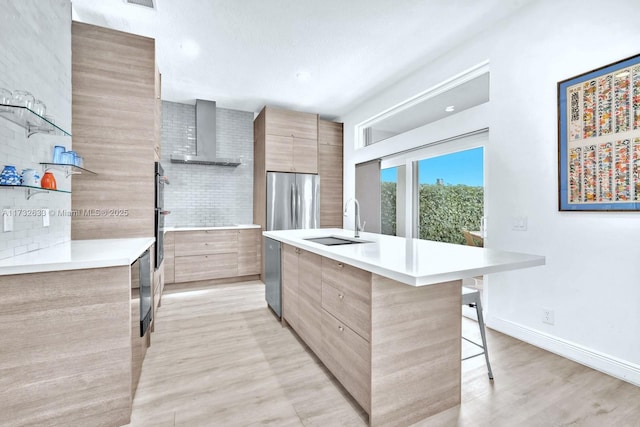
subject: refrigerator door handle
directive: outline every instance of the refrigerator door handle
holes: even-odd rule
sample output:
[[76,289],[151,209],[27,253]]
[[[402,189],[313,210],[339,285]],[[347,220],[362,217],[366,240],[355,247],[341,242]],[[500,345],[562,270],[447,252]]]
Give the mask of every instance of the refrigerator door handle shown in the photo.
[[296,185],[296,229],[298,229],[302,228],[301,220],[300,217],[302,216],[301,209],[301,204],[302,206],[300,193],[297,182]]
[[293,228],[295,229],[296,228],[295,207],[295,183],[292,183],[290,187],[290,208],[291,220],[293,224]]

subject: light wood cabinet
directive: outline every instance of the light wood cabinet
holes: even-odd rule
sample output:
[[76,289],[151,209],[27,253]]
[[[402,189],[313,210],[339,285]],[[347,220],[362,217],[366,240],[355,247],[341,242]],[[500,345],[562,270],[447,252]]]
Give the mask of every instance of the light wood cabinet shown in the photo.
[[175,254],[175,232],[165,232],[164,237],[164,259],[163,263],[164,267],[164,283],[175,283],[175,262],[174,258]]
[[154,39],[74,21],[72,25],[72,116],[73,149],[83,155],[86,168],[98,175],[80,174],[73,179],[71,201],[72,209],[80,211],[87,210],[110,212],[127,212],[120,215],[79,215],[71,217],[71,236],[72,240],[112,238],[154,237],[155,206],[154,195],[155,181],[154,162],[159,153],[155,149],[159,144],[160,107],[158,103],[159,79],[156,69]]
[[281,253],[282,259],[282,318],[292,327],[296,330],[299,330],[298,314],[299,302],[298,293],[299,285],[298,283],[299,275],[298,254],[301,250],[288,245],[282,245]]
[[[264,159],[265,171],[305,173],[318,173],[318,115],[315,114],[283,110],[265,106],[254,123],[254,138],[256,137],[257,150],[261,151],[264,155],[256,155],[254,159]],[[262,129],[256,130],[256,125]]]
[[261,229],[242,229],[238,231],[238,275],[240,276],[255,275],[260,274],[261,262]]
[[322,347],[322,339],[321,330],[322,320],[321,316],[322,306],[321,300],[322,286],[321,279],[322,257],[316,254],[301,250],[298,256],[298,305],[299,335],[316,354],[320,354]]
[[165,233],[165,252],[164,257],[165,283],[180,283],[196,281],[256,276],[260,273],[261,258],[260,243],[261,229],[257,228],[241,229],[204,230],[188,231],[173,231]]
[[324,120],[319,120],[318,131],[318,173],[321,177],[320,194],[320,224],[321,228],[342,228],[343,222],[343,124]]
[[370,412],[371,353],[369,343],[345,324],[330,314],[326,310],[322,310],[322,344],[324,351],[320,356],[323,362],[356,400],[366,411]]
[[410,425],[429,416],[460,403],[460,332],[461,280],[419,287],[409,286],[344,263],[310,253],[290,245],[283,245],[282,255],[283,295],[282,304],[283,322],[288,323],[369,415],[370,425]]

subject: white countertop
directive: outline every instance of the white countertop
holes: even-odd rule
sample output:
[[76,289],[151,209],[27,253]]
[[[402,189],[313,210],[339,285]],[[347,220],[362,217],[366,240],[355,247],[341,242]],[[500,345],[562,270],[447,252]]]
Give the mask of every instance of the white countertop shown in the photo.
[[339,229],[304,229],[262,232],[264,236],[286,243],[331,259],[339,261],[412,286],[421,286],[504,271],[545,265],[545,257],[541,256],[423,240],[398,237],[364,232],[360,232],[360,240],[365,240],[372,243],[365,243],[329,246],[304,240],[305,238],[336,235],[354,238],[354,231]]
[[86,240],[76,240],[30,252],[17,256],[0,260],[0,276],[7,275],[95,268],[130,265],[155,242],[155,238],[143,238],[106,239]]
[[240,229],[254,229],[261,228],[261,225],[249,224],[241,224],[239,225],[220,226],[210,227],[201,226],[191,227],[181,227],[183,226],[175,227],[165,227],[164,230],[166,232],[194,231],[220,230],[226,230],[233,229],[231,230]]

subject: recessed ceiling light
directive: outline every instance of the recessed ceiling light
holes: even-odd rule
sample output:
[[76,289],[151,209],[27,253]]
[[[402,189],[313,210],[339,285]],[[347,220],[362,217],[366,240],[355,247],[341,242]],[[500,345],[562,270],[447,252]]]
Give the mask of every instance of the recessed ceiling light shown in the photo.
[[446,112],[453,112],[455,110],[455,106],[451,105],[449,107],[448,105],[445,109]]
[[310,80],[311,76],[311,73],[307,71],[301,71],[296,74],[296,78],[300,81],[303,82]]

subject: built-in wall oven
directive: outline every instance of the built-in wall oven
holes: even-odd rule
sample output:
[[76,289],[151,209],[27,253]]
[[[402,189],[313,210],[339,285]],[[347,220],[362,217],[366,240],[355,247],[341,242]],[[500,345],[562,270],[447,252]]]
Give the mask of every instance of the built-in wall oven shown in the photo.
[[155,224],[155,270],[162,264],[164,252],[163,248],[164,234],[164,217],[171,212],[164,209],[164,186],[169,184],[168,178],[164,174],[164,170],[159,162],[155,162],[155,167]]

